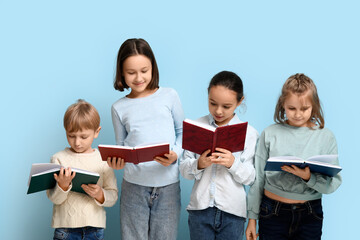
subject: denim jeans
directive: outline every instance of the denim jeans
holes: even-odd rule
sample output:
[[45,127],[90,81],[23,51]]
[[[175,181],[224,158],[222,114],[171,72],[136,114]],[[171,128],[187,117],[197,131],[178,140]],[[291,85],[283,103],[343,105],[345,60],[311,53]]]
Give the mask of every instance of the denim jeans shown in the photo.
[[85,227],[81,228],[56,228],[54,232],[54,236],[53,240],[103,240],[104,238],[104,229],[102,228],[88,227]]
[[169,240],[176,239],[181,207],[180,194],[180,182],[161,187],[147,187],[133,184],[123,180],[122,184],[120,200],[120,211],[121,235],[123,240]]
[[189,216],[188,221],[190,233],[190,238],[193,240],[215,240],[213,239],[222,240],[241,240],[244,232],[244,228],[245,218],[239,217],[222,211],[215,207],[210,207],[203,210],[188,210]]
[[322,208],[321,199],[306,202],[302,204],[289,204],[283,203],[270,199],[264,195],[260,206],[259,223],[259,228],[260,240],[314,240],[321,239],[322,231],[323,213]]

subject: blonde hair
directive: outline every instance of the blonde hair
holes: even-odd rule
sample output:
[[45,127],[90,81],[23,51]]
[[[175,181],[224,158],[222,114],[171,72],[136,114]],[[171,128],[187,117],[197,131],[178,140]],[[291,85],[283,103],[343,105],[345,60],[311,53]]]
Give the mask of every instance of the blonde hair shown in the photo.
[[77,102],[69,106],[64,115],[64,119],[63,121],[65,130],[68,132],[75,132],[86,129],[91,129],[95,131],[99,128],[100,124],[100,117],[98,112],[94,106],[93,106],[89,103],[81,99],[80,98]]
[[274,121],[277,123],[285,123],[286,119],[284,105],[286,99],[289,93],[297,94],[298,95],[302,95],[310,91],[309,95],[312,103],[312,111],[310,121],[318,125],[320,129],[324,128],[325,123],[324,120],[323,113],[317,91],[317,89],[314,83],[311,78],[302,73],[298,73],[291,76],[287,79],[282,88],[281,94],[277,102],[274,115]]

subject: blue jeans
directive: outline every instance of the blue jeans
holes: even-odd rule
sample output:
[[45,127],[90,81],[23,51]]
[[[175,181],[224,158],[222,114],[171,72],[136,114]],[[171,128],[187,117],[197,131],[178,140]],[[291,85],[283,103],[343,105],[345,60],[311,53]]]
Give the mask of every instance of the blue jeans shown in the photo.
[[161,187],[147,187],[133,184],[123,180],[122,184],[120,202],[120,211],[121,235],[123,240],[169,240],[176,239],[181,207],[180,194],[180,182]]
[[190,238],[193,240],[215,240],[213,239],[222,240],[241,240],[244,232],[244,228],[245,218],[239,217],[222,211],[215,207],[210,207],[203,210],[188,210],[189,216],[188,221],[190,233]]
[[54,232],[54,236],[53,240],[103,240],[104,238],[104,229],[102,228],[88,227],[85,227],[81,228],[56,228]]
[[288,204],[276,201],[269,198],[264,195],[260,206],[259,223],[259,228],[260,240],[314,240],[321,239],[322,231],[323,213],[322,208],[321,199],[306,202],[303,204]]

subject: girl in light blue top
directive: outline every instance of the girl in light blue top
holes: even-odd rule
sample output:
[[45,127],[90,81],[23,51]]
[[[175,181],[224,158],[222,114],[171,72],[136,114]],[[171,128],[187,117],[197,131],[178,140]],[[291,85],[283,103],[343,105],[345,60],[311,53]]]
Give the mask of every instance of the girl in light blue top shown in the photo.
[[[333,192],[341,185],[341,178],[340,174],[331,177],[310,171],[309,167],[302,169],[294,165],[281,167],[283,171],[263,171],[268,158],[279,156],[294,156],[306,159],[315,155],[337,155],[337,144],[334,136],[329,129],[324,128],[324,119],[316,87],[312,80],[303,74],[296,74],[289,77],[282,88],[282,92],[278,100],[274,116],[276,123],[265,129],[260,136],[255,156],[256,179],[248,194],[248,213],[249,221],[246,233],[247,240],[255,240],[258,235],[256,231],[256,219],[259,223],[259,231],[260,239],[269,240],[286,240],[290,239],[313,240],[321,239],[322,231],[323,214],[321,200],[322,194],[328,194]],[[337,157],[333,164],[339,165]]]
[[[194,185],[192,190],[190,202],[187,208],[189,215],[188,221],[191,239],[196,240],[221,239],[232,240],[238,240],[242,239],[244,231],[244,225],[246,218],[246,196],[244,185],[248,185],[252,184],[255,178],[254,160],[255,150],[258,134],[254,128],[248,125],[245,142],[244,150],[232,153],[226,149],[218,148],[209,157],[210,149],[200,155],[189,151],[184,151],[184,155],[180,162],[180,170],[182,175],[189,180],[194,180]],[[211,81],[208,88],[208,102],[210,114],[199,119],[196,121],[215,127],[243,123],[234,112],[244,99],[242,80],[234,72],[222,71],[214,76]]]
[[155,161],[141,163],[136,165],[131,163],[124,163],[124,159],[108,158],[108,165],[115,169],[124,169],[123,181],[121,189],[120,208],[121,231],[122,239],[150,239],[163,240],[176,239],[180,212],[180,195],[179,174],[177,160],[182,153],[181,143],[182,139],[182,123],[184,116],[180,100],[175,90],[168,88],[159,87],[159,73],[154,55],[148,43],[142,39],[128,39],[121,46],[118,53],[117,66],[114,88],[120,91],[131,88],[130,93],[113,104],[111,110],[117,145],[133,146],[164,142],[170,143],[171,151],[163,157],[156,157]]

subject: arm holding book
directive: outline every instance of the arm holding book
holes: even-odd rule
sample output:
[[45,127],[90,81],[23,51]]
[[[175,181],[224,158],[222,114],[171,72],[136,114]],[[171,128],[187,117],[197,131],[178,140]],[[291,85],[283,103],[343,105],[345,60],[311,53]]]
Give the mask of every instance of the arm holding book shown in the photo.
[[183,122],[184,118],[184,114],[178,94],[174,91],[174,95],[171,112],[173,121],[174,122],[175,142],[172,144],[170,152],[161,157],[159,156],[154,159],[157,162],[161,164],[166,167],[176,163],[177,159],[181,156],[183,152],[182,145]]
[[183,153],[182,144],[183,128],[184,112],[181,103],[180,99],[175,90],[174,93],[175,97],[173,99],[172,109],[171,110],[172,118],[174,122],[174,127],[175,135],[176,139],[174,144],[172,144],[171,150],[175,152],[177,156],[177,160]]
[[[329,194],[333,192],[341,185],[342,181],[342,179],[340,173],[333,177],[331,177],[318,173],[313,173],[312,171],[309,181],[306,182],[306,185],[311,188],[323,194]],[[338,150],[336,140],[334,136],[332,134],[332,138],[325,144],[329,144],[329,152],[325,154],[333,154],[337,155],[338,154]],[[333,164],[339,165],[339,161],[336,157],[336,162]]]
[[245,143],[244,150],[240,152],[234,153],[235,159],[234,163],[229,169],[229,171],[237,182],[244,185],[252,185],[255,180],[255,176],[256,174],[254,164],[255,150],[259,135],[257,131],[251,126],[248,126],[247,131]]
[[[67,190],[65,190],[60,186],[58,180],[57,183],[53,189],[51,189],[47,190],[47,195],[50,200],[55,204],[58,205],[63,203],[67,198],[68,194],[70,191],[72,187],[71,180],[70,183],[68,186]],[[55,163],[60,165],[60,163],[58,159],[54,157],[51,158],[51,163]],[[60,173],[59,175],[61,175],[61,170]],[[54,175],[55,181],[56,179]]]
[[[182,176],[187,179],[191,180],[195,179],[197,180],[201,179],[204,168],[200,169],[198,167],[200,155],[194,153],[189,151],[185,150],[180,160],[180,164],[179,168]],[[207,150],[201,155],[207,155],[210,151],[211,150]],[[211,163],[210,159],[207,161]]]
[[[113,169],[109,167],[105,162],[103,165],[101,177],[99,181],[99,184],[101,181],[102,185],[101,183],[102,186],[97,185],[101,190],[102,196],[98,195],[101,197],[99,198],[91,196],[94,198],[94,199],[97,205],[105,207],[109,207],[113,206],[116,202],[118,198],[118,191],[116,177],[115,177]],[[90,187],[92,186],[88,185],[86,185]]]
[[171,153],[166,154],[165,153],[163,157],[157,156],[154,160],[159,163],[166,167],[174,163],[178,158],[177,154],[175,153],[177,152],[171,151],[169,152]]

